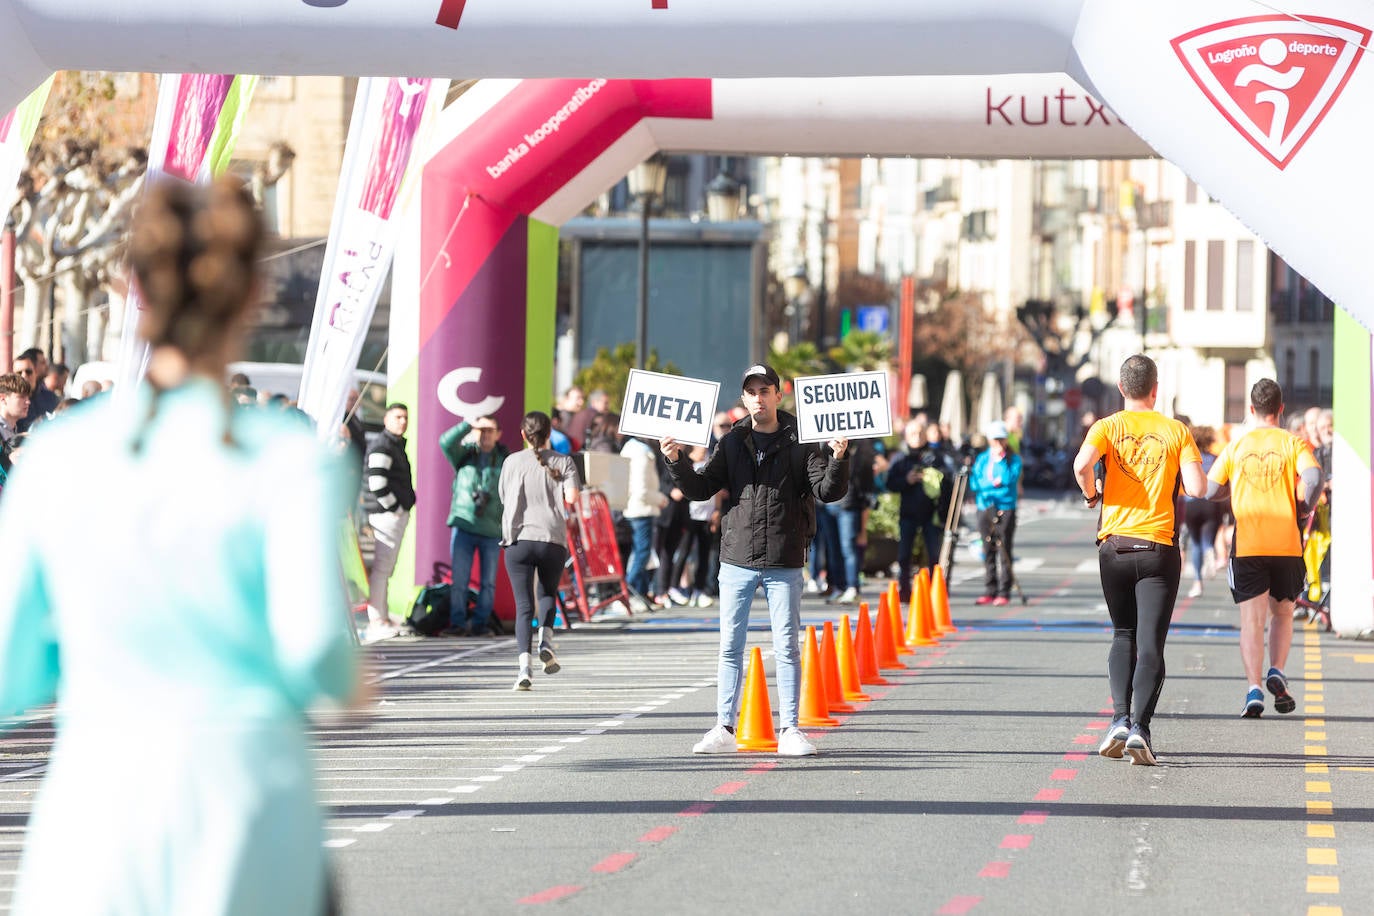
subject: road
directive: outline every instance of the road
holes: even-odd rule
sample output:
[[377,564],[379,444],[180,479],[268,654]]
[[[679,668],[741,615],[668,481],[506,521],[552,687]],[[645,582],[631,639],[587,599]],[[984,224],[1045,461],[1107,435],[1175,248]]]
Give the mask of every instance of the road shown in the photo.
[[[512,640],[393,640],[371,650],[382,673],[381,699],[371,715],[318,722],[321,791],[344,913],[659,912],[937,913],[1374,913],[1374,750],[1374,647],[1300,629],[1287,669],[1300,707],[1290,716],[1238,717],[1244,693],[1233,606],[1221,580],[1210,581],[1202,598],[1180,600],[1167,650],[1169,674],[1153,729],[1161,767],[1136,767],[1094,754],[1111,710],[1104,662],[1110,635],[1091,548],[1093,516],[1071,504],[1032,500],[1023,506],[1016,565],[1028,604],[975,609],[979,577],[964,553],[951,592],[958,633],[915,655],[837,728],[811,730],[818,757],[788,760],[771,755],[693,756],[689,747],[714,723],[715,609],[680,609],[581,626],[560,636],[561,673],[537,677],[531,693],[515,693]],[[43,762],[50,722],[43,716],[6,736],[0,752],[0,913],[6,912],[25,817]],[[841,611],[808,597],[803,622],[820,625]],[[750,640],[767,651],[766,614],[759,603]]]

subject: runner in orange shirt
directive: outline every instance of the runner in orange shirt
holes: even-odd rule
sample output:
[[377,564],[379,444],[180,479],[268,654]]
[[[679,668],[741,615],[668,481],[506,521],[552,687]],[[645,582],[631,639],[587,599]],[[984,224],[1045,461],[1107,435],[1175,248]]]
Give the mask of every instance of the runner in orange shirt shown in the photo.
[[1240,650],[1249,688],[1241,713],[1244,718],[1259,718],[1266,706],[1259,679],[1264,657],[1266,615],[1269,619],[1269,653],[1271,666],[1264,679],[1278,713],[1292,713],[1297,704],[1289,693],[1283,670],[1291,645],[1294,601],[1303,588],[1305,573],[1302,552],[1296,483],[1300,476],[1306,499],[1314,503],[1320,496],[1321,472],[1308,443],[1279,426],[1284,407],[1281,387],[1272,379],[1261,379],[1252,386],[1250,411],[1255,421],[1254,427],[1228,444],[1209,472],[1208,496],[1217,496],[1229,482],[1231,504],[1236,523],[1231,548],[1229,578],[1233,597],[1240,609]]
[[[1165,676],[1163,649],[1178,592],[1182,563],[1178,543],[1180,523],[1175,507],[1180,485],[1189,496],[1203,496],[1208,488],[1198,449],[1186,424],[1154,412],[1158,391],[1157,366],[1147,356],[1133,355],[1122,364],[1118,387],[1124,399],[1124,409],[1091,425],[1073,465],[1087,506],[1101,505],[1098,540],[1100,578],[1114,630],[1108,657],[1108,670],[1115,715],[1098,753],[1117,760],[1128,752],[1134,764],[1155,765],[1150,726]],[[1106,474],[1094,473],[1100,458]]]

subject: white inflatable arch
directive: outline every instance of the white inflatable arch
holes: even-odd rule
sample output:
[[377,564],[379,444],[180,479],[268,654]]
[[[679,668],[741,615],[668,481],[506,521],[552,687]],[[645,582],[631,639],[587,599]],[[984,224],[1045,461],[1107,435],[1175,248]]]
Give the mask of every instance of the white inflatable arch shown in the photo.
[[[448,116],[450,140],[425,169],[416,263],[397,265],[398,291],[419,303],[414,328],[393,330],[392,360],[417,389],[420,416],[473,404],[484,389],[538,393],[530,402],[541,407],[551,384],[554,227],[655,148],[752,152],[1079,156],[1141,155],[1147,147],[1176,163],[1288,261],[1368,327],[1374,325],[1374,264],[1364,240],[1374,185],[1360,179],[1374,111],[1374,64],[1363,60],[1374,19],[1366,0],[1308,0],[1289,13],[1290,0],[1158,0],[1146,10],[1112,0],[678,0],[219,0],[0,0],[0,112],[12,107],[53,70],[70,68],[138,71],[544,78],[483,83]],[[1356,563],[1341,593],[1367,622],[1371,612],[1369,525],[1359,540],[1341,541]],[[415,569],[423,579],[431,561],[446,556],[442,515],[419,518]],[[434,435],[418,436],[421,486],[443,493]],[[1005,105],[984,74],[1032,74],[1015,105]],[[1359,504],[1369,505],[1368,422],[1362,440],[1349,446],[1364,472]],[[781,81],[782,77],[896,77],[911,73],[946,79]],[[983,132],[941,131],[944,123],[966,122],[969,103],[983,119]],[[502,403],[507,429],[525,404]],[[925,120],[899,120],[915,102]],[[1119,115],[1148,146],[1120,128]]]

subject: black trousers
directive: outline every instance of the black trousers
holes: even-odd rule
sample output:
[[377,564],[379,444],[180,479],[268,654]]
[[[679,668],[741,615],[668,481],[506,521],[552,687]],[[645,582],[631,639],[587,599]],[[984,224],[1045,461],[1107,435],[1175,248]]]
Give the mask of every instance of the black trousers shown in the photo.
[[1116,539],[1109,538],[1099,545],[1099,563],[1102,588],[1114,629],[1108,657],[1108,671],[1115,716],[1130,714],[1133,722],[1148,726],[1156,707],[1165,677],[1164,647],[1178,591],[1182,564],[1179,548],[1161,543],[1144,549],[1118,548]]
[[987,508],[979,512],[979,525],[984,544],[985,580],[985,596],[1009,598],[1012,587],[1013,544],[1016,525],[1016,510],[1001,510],[994,508]]
[[565,545],[548,542],[519,540],[504,550],[504,560],[516,605],[515,633],[519,652],[528,654],[531,650],[536,596],[535,583],[537,578],[539,589],[537,597],[542,625],[552,627],[555,621],[558,586],[568,555]]

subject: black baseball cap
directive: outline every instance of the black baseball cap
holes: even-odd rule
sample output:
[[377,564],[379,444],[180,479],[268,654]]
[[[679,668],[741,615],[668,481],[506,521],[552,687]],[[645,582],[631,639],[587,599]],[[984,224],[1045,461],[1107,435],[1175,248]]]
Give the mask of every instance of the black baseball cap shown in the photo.
[[751,377],[762,377],[767,383],[780,390],[781,386],[780,378],[774,369],[769,366],[762,364],[757,364],[748,368],[745,372],[741,383],[742,387],[746,384]]

